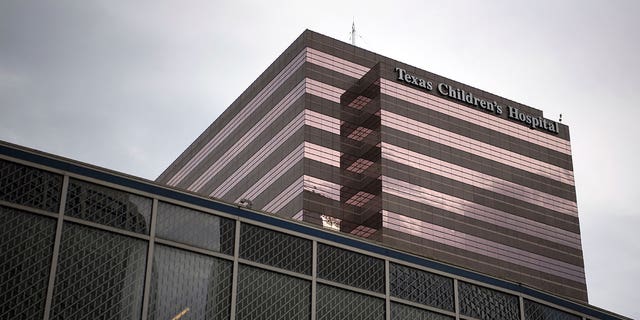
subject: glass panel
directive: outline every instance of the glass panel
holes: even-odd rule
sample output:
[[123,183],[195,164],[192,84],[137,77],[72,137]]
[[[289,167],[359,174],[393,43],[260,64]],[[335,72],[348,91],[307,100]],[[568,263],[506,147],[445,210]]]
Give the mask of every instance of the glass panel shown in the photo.
[[318,284],[317,289],[317,320],[340,320],[347,319],[354,320],[377,319],[381,320],[385,319],[385,303],[383,299],[377,298],[347,290],[341,289],[326,285]]
[[154,258],[152,272],[152,282],[150,295],[149,314],[148,319],[173,319],[181,314],[187,319],[228,319],[230,314],[232,270],[232,262],[185,251],[161,245],[157,245],[154,250]]
[[459,283],[460,314],[480,319],[511,320],[516,320],[520,318],[519,313],[519,299],[515,296],[465,282],[459,281]]
[[158,203],[158,218],[156,228],[156,236],[161,238],[204,248],[209,250],[221,252],[226,254],[233,255],[235,224],[233,220],[220,217],[179,206],[162,202]]
[[0,199],[5,201],[57,213],[59,211],[62,183],[62,176],[41,170],[0,159]]
[[453,280],[449,278],[431,273],[400,265],[391,263],[390,266],[390,292],[392,296],[434,307],[446,310],[454,311],[454,295]]
[[74,217],[98,223],[135,232],[148,234],[149,230],[148,226],[150,219],[152,200],[144,197],[78,180],[70,179],[68,190],[65,214]]
[[524,302],[525,319],[528,320],[579,320],[582,318],[559,310],[542,304],[525,299]]
[[56,223],[55,219],[39,216],[0,206],[0,315],[0,319],[36,319],[42,317],[44,306],[54,242]]
[[145,269],[147,245],[145,241],[70,223],[64,223],[62,239],[55,283],[51,319],[139,319],[141,315],[141,307]]
[[309,275],[311,274],[312,246],[312,241],[255,226],[246,223],[241,225],[240,252],[240,257],[268,265],[292,271]]
[[241,320],[250,320],[259,319],[263,320],[298,319],[310,319],[311,295],[311,283],[308,281],[240,264],[238,278],[237,309],[236,319]]
[[318,244],[318,277],[352,286],[377,292],[384,293],[385,280],[384,261],[376,258],[326,245],[322,244]]
[[416,320],[450,320],[455,318],[448,316],[434,312],[418,308],[403,304],[391,302],[391,320],[405,320],[409,319]]

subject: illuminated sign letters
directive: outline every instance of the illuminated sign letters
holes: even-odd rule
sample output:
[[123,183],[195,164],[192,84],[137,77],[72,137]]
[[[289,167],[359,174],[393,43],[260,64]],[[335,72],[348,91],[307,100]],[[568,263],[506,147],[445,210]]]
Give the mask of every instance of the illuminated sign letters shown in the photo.
[[[532,129],[540,129],[557,134],[559,133],[559,127],[556,122],[546,119],[540,116],[536,116],[523,112],[517,108],[510,106],[501,105],[494,101],[490,101],[477,96],[472,93],[445,83],[440,83],[435,87],[440,95],[471,105],[486,112],[500,116],[506,113],[507,118],[520,122],[528,126]],[[395,71],[397,74],[397,80],[428,91],[433,91],[434,87],[434,83],[409,73],[404,69],[396,67]]]

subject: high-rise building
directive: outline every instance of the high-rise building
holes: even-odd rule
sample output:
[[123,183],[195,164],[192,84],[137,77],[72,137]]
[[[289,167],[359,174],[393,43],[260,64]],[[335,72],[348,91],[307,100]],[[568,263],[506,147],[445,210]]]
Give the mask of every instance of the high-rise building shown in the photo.
[[581,301],[587,298],[568,126],[543,117],[541,111],[311,31],[304,31],[250,87],[163,172],[156,182],[289,218],[300,220],[381,242],[388,246]]
[[619,320],[628,318],[587,304],[567,127],[542,117],[542,112],[306,30],[243,95],[154,182],[0,141],[0,319],[177,319],[434,320]]

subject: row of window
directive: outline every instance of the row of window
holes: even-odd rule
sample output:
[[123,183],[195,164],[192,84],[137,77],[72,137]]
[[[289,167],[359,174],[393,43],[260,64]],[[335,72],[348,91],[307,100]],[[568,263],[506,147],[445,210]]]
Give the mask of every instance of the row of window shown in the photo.
[[[149,281],[148,319],[169,319],[183,312],[202,319],[226,319],[230,315],[233,280],[233,261],[236,225],[234,220],[158,201],[154,238],[169,240],[156,242],[152,256],[150,280],[145,280],[149,241],[98,229],[80,223],[64,222],[59,251],[54,257],[55,219],[0,206],[1,246],[0,269],[7,288],[3,292],[0,318],[32,317],[41,314],[44,307],[52,258],[57,261],[50,313],[50,319],[91,318],[129,319],[141,317],[145,281]],[[235,319],[269,319],[274,318],[309,319],[314,249],[313,241],[246,223],[240,225],[238,256],[241,260],[238,268]],[[322,243],[317,243],[316,275],[319,280],[315,291],[317,319],[383,319],[385,310],[385,260]],[[69,179],[64,210],[66,216],[146,235],[151,233],[152,199],[75,179]],[[427,310],[455,311],[454,282],[452,278],[389,262],[389,291],[393,301],[391,317],[401,319],[400,315],[413,315],[419,319],[438,319],[449,316]],[[0,160],[0,200],[55,213],[61,204],[62,176]],[[481,319],[520,319],[519,297],[458,280],[459,308],[461,315]],[[574,316],[525,299],[525,319],[580,319]],[[194,248],[189,251],[170,246],[173,242]],[[214,251],[224,255],[207,255],[195,252]],[[329,283],[337,283],[346,287],[333,287]],[[274,267],[267,271],[258,265]],[[419,309],[409,303],[423,305]]]

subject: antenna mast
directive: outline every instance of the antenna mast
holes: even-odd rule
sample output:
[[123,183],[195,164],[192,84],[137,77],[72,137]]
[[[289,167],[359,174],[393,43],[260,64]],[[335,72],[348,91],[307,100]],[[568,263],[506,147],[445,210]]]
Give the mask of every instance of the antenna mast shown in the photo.
[[356,46],[356,35],[355,22],[355,18],[352,23],[352,30],[350,35],[352,44],[354,46]]

